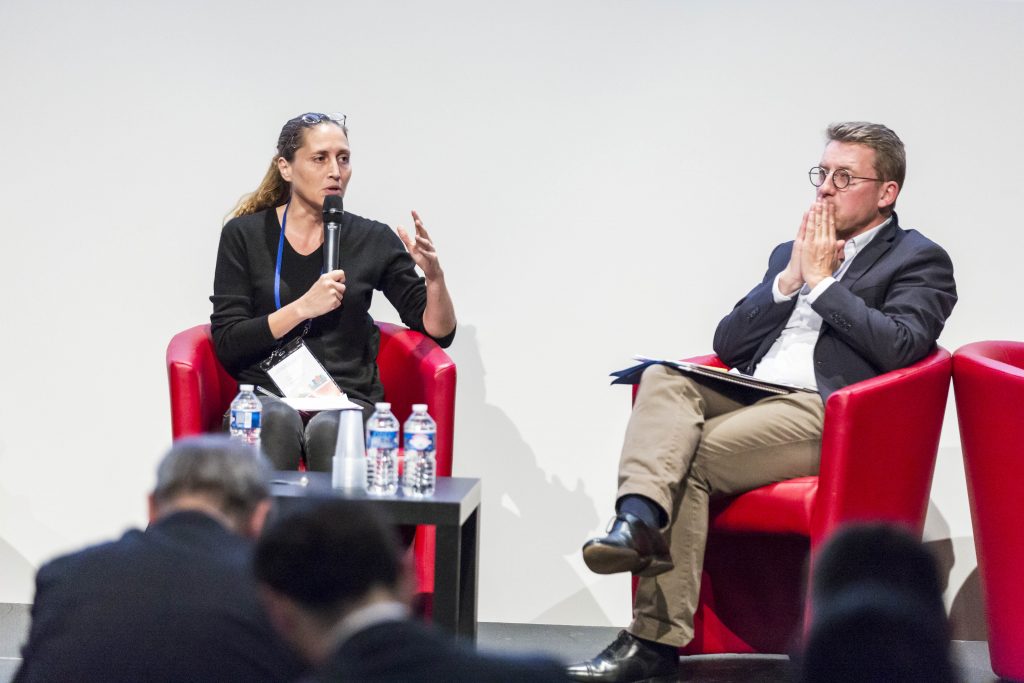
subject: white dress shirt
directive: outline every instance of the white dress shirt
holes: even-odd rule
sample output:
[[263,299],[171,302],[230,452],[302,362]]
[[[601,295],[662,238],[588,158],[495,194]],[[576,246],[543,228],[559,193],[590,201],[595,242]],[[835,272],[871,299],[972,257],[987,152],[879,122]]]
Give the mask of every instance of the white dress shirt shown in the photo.
[[779,280],[782,274],[777,275],[773,283],[773,298],[776,303],[784,303],[797,296],[797,303],[784,329],[754,370],[753,376],[763,380],[779,382],[816,389],[813,354],[823,320],[810,306],[819,296],[843,276],[858,253],[891,221],[891,217],[876,227],[846,241],[844,248],[844,261],[832,276],[824,278],[812,290],[805,284],[796,294],[784,295],[779,288]]

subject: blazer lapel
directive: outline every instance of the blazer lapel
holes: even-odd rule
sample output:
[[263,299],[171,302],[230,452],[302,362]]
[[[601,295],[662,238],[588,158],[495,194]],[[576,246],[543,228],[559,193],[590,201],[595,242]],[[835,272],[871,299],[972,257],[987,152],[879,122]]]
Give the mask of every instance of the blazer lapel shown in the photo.
[[897,217],[894,212],[892,221],[865,247],[863,252],[857,254],[849,268],[840,281],[843,286],[852,290],[857,280],[869,270],[884,254],[892,248],[899,229]]

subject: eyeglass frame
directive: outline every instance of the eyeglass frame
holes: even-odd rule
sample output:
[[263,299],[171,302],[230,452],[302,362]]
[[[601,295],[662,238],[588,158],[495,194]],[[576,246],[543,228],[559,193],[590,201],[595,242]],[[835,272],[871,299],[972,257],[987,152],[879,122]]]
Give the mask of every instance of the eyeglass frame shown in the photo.
[[[876,178],[853,176],[848,169],[842,168],[827,171],[823,167],[815,166],[808,171],[808,178],[814,187],[822,187],[828,180],[831,176],[834,187],[838,190],[843,190],[849,187],[852,180],[856,179],[861,180],[866,180],[878,182],[886,182],[884,179]],[[837,184],[835,180],[836,174],[841,172],[848,180],[842,185]],[[814,179],[815,175],[821,179],[821,183],[815,183]]]
[[332,122],[337,124],[344,128],[346,127],[347,117],[344,113],[336,112],[325,114],[317,112],[308,112],[299,117],[303,123],[310,126],[328,122]]

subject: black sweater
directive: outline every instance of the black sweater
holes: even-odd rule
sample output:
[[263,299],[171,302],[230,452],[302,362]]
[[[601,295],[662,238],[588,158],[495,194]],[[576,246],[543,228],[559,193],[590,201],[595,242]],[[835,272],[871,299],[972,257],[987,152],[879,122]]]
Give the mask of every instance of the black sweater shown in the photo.
[[[405,326],[425,334],[421,318],[426,304],[426,285],[397,235],[386,225],[345,212],[340,233],[340,268],[344,270],[346,290],[341,307],[314,319],[304,342],[341,388],[352,397],[373,403],[384,399],[376,361],[380,334],[368,312],[374,288],[382,291],[396,309]],[[273,339],[267,318],[274,310],[274,274],[281,229],[276,210],[272,209],[230,220],[222,230],[214,280],[212,331],[217,357],[237,381],[273,388],[274,384],[259,364],[277,347],[301,335],[304,325],[300,324],[279,341]],[[285,239],[280,280],[280,298],[282,307],[302,297],[320,276],[323,263],[322,246],[306,257],[297,253]],[[454,332],[435,341],[446,348],[454,337]]]

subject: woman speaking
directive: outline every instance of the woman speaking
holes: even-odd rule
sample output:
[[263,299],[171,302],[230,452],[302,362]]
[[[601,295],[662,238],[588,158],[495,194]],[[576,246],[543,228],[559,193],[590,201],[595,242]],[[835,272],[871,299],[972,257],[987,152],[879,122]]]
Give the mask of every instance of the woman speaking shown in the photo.
[[[399,226],[397,236],[388,226],[345,212],[338,222],[339,267],[324,273],[324,197],[344,195],[351,176],[350,149],[344,115],[309,113],[290,119],[281,130],[276,153],[259,188],[241,200],[222,230],[216,265],[211,326],[217,357],[239,383],[250,383],[278,393],[268,373],[283,357],[283,351],[303,344],[348,398],[363,407],[366,416],[384,396],[376,362],[380,334],[368,312],[374,289],[382,291],[407,327],[428,335],[444,348],[451,344],[456,326],[454,310],[435,248],[417,213],[411,212],[415,228],[412,236]],[[262,394],[262,449],[277,469],[296,469],[302,456],[310,470],[329,471],[337,433],[337,411],[317,413],[305,427],[299,413],[279,400]],[[414,267],[419,265],[424,277],[419,277]]]

